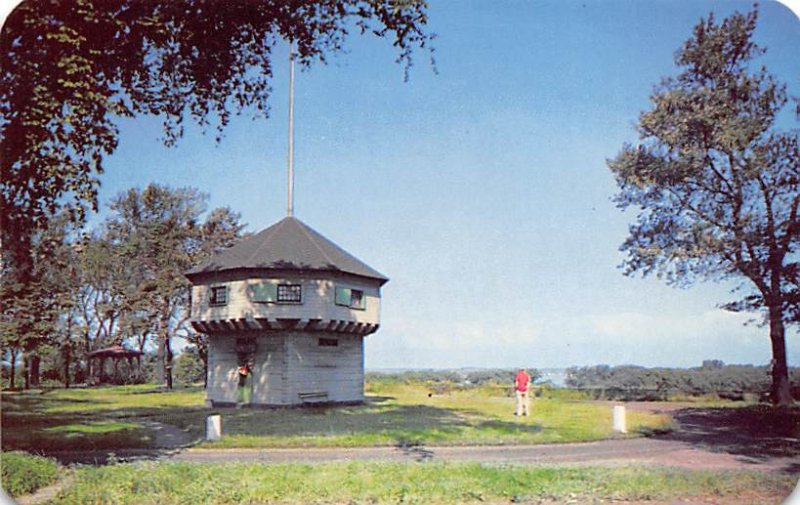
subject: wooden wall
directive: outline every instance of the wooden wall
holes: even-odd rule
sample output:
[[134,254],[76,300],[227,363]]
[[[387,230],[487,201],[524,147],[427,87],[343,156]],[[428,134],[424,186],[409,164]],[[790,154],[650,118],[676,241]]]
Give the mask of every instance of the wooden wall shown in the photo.
[[[358,335],[318,332],[289,332],[282,334],[264,334],[256,337],[256,351],[254,357],[252,403],[263,405],[293,405],[318,401],[341,402],[363,402],[364,374],[363,336]],[[238,399],[238,365],[235,347],[237,337],[253,337],[253,331],[239,334],[209,335],[209,370],[207,398],[215,403],[235,403]],[[329,345],[320,345],[320,339],[327,339],[322,342]]]
[[[325,321],[334,320],[378,324],[380,317],[380,289],[376,283],[354,278],[341,280],[311,278],[298,276],[266,279],[220,279],[216,282],[209,282],[193,286],[191,293],[191,317],[193,321],[231,320],[256,318],[279,319],[299,319],[304,321],[319,319]],[[302,304],[262,303],[250,301],[250,286],[262,282],[269,282],[277,284],[302,284]],[[364,310],[335,305],[335,286],[344,286],[363,291],[366,298],[366,306]],[[217,307],[209,305],[209,293],[212,286],[228,286],[228,300],[226,305]]]

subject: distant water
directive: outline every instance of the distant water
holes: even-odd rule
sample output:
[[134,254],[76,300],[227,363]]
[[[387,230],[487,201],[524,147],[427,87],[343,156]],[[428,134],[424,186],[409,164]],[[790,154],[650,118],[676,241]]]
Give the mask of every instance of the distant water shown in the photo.
[[566,369],[538,369],[542,373],[542,377],[536,381],[537,383],[548,382],[552,383],[555,387],[562,387],[565,385],[566,373]]

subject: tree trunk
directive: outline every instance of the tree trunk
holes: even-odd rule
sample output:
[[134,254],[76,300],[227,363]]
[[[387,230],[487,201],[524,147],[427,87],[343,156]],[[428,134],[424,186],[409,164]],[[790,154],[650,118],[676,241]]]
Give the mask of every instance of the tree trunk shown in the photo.
[[14,347],[9,348],[11,364],[10,373],[11,373],[10,378],[10,389],[14,389],[15,387],[16,362],[18,355],[18,350]]
[[165,341],[166,359],[165,372],[168,390],[173,388],[173,377],[172,373],[173,355],[171,348],[171,345],[169,340],[169,336],[166,336]]
[[156,382],[159,386],[164,386],[166,377],[165,364],[165,341],[159,331],[158,340],[157,354],[155,366]]
[[23,366],[24,386],[25,391],[30,388],[29,365],[29,359],[27,353],[23,353]]
[[772,374],[771,399],[772,403],[778,405],[790,405],[792,402],[788,373],[785,338],[785,328],[782,316],[782,311],[780,306],[772,306],[769,308],[770,326],[770,335],[773,356],[772,363]]
[[169,327],[170,313],[163,313],[159,316],[157,336],[158,340],[156,372],[156,377],[157,383],[170,389],[172,388],[172,375],[171,370],[172,352],[169,343]]
[[70,376],[71,354],[71,349],[69,343],[67,343],[64,348],[64,385],[67,390],[70,386]]
[[40,356],[36,354],[32,354],[29,359],[29,383],[30,387],[37,388],[40,386],[40,366],[41,360]]

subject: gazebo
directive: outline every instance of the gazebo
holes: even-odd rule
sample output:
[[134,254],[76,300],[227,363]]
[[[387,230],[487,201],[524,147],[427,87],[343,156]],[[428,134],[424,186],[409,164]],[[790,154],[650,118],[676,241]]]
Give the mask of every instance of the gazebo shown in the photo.
[[[135,375],[138,377],[141,371],[141,356],[143,352],[126,348],[121,345],[116,344],[109,347],[96,350],[87,354],[91,371],[96,370],[96,383],[105,383],[112,382],[120,377],[119,368],[119,361],[124,359],[128,361],[127,379],[130,380],[131,374],[134,370],[133,361],[135,357],[136,363]],[[113,360],[113,375],[109,376],[105,371],[105,366],[107,358]],[[99,366],[95,367],[90,366],[93,360],[97,360]],[[94,374],[90,373],[89,380],[91,382]]]

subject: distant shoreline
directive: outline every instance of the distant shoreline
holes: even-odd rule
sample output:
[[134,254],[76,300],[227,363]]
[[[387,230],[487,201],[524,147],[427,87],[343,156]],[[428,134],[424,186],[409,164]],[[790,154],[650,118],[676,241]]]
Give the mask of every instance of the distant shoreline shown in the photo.
[[[364,369],[366,373],[396,373],[411,372],[434,371],[442,371],[468,373],[469,372],[483,370],[515,370],[515,367],[471,367],[449,368],[416,367],[402,368],[368,368]],[[567,368],[536,368],[543,376],[535,382],[538,384],[548,382],[557,387],[563,387],[565,383]]]

